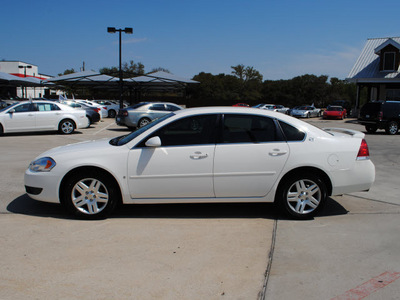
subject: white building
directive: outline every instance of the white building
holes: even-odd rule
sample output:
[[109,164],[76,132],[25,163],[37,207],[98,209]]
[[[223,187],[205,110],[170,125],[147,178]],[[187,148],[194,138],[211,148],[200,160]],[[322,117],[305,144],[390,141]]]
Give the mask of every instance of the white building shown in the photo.
[[[41,80],[47,79],[52,77],[51,76],[40,74],[38,70],[38,66],[20,61],[0,61],[0,72],[8,73],[12,75],[24,78],[35,78]],[[45,93],[48,88],[44,87],[23,87],[21,86],[16,88],[16,96],[23,98],[33,98],[44,97]]]

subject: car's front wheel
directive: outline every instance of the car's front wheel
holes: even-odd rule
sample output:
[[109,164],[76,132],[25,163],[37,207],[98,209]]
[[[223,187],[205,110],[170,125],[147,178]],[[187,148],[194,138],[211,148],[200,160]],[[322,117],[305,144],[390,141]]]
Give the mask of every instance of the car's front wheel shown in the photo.
[[61,195],[61,201],[71,213],[80,218],[87,219],[98,219],[105,218],[115,207],[119,198],[118,187],[113,177],[100,171],[92,170],[77,172],[67,179]]
[[279,205],[284,212],[285,213],[295,219],[308,219],[314,217],[322,208],[326,200],[327,194],[327,188],[323,181],[318,177],[310,173],[299,173],[292,175],[285,179],[278,189],[277,194],[278,198],[277,199]]
[[385,130],[387,134],[393,135],[397,134],[398,130],[399,130],[399,126],[398,122],[394,121],[390,121],[387,126]]
[[72,120],[68,119],[64,120],[62,120],[59,125],[59,132],[62,134],[70,134],[74,132],[75,128],[75,124]]

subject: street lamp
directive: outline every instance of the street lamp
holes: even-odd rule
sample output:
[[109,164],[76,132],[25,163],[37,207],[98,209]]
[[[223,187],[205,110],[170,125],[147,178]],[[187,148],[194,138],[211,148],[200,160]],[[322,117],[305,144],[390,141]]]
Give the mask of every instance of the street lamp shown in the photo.
[[[22,69],[23,67],[24,71],[24,76],[26,79],[26,70],[27,68],[30,69],[33,67],[30,65],[23,66],[19,65],[18,68]],[[23,97],[24,99],[27,93],[26,90],[26,86],[25,88],[22,88],[23,93]]]
[[131,34],[133,33],[133,29],[132,28],[118,29],[114,28],[116,27],[107,27],[107,32],[110,33],[114,33],[119,32],[119,73],[120,93],[120,109],[124,108],[123,107],[123,79],[122,70],[121,51],[121,33],[124,32],[127,34]]

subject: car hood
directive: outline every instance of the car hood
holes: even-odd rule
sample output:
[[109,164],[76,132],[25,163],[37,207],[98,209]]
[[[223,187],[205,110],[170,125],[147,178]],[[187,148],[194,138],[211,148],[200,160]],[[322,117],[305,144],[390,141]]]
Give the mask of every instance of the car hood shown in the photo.
[[96,140],[92,140],[71,144],[66,145],[53,148],[41,154],[36,158],[45,157],[50,157],[54,158],[59,156],[63,156],[67,154],[74,153],[74,155],[82,155],[83,152],[86,155],[90,155],[94,152],[101,152],[104,150],[115,147],[109,144],[109,138],[104,139]]

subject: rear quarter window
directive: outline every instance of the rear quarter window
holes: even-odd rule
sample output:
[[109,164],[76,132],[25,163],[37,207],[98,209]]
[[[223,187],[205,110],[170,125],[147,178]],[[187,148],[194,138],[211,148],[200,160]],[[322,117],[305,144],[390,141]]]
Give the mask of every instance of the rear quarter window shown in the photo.
[[284,122],[280,121],[278,121],[287,141],[303,141],[305,138],[305,133],[297,128]]

